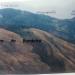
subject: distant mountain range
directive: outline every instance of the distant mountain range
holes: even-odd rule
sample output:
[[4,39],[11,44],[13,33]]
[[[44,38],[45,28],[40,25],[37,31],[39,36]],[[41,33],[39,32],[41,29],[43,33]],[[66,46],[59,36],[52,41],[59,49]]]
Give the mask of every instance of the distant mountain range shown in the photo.
[[17,33],[24,37],[25,35],[23,34],[27,34],[22,30],[29,28],[35,28],[43,30],[49,33],[51,33],[59,37],[72,43],[75,43],[75,18],[69,19],[60,20],[52,17],[40,14],[35,14],[27,11],[23,11],[15,9],[9,8],[5,8],[7,9],[0,9],[0,27],[3,28],[4,28]]

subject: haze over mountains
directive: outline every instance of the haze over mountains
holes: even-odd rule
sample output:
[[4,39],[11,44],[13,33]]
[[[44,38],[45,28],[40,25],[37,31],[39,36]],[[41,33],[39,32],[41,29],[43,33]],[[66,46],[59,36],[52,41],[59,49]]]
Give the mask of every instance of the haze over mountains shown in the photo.
[[0,9],[0,27],[5,28],[11,31],[18,33],[22,35],[24,32],[22,32],[22,29],[27,28],[37,28],[45,31],[50,32],[53,34],[62,38],[73,43],[75,43],[75,34],[74,36],[75,32],[75,18],[69,19],[61,20],[48,16],[40,14],[36,14],[30,13],[32,12],[18,10],[10,8],[5,8],[7,9]]
[[[45,15],[39,14],[35,14],[25,11],[18,10],[9,8],[7,9],[0,9],[0,73],[3,74],[33,74],[38,73],[36,74],[53,73],[70,72],[75,72],[75,37],[74,32],[75,34],[75,18],[71,19],[61,20],[50,17]],[[37,40],[35,39],[40,40],[42,41],[38,42],[27,42],[23,40]],[[12,40],[16,40],[17,41],[12,41]]]

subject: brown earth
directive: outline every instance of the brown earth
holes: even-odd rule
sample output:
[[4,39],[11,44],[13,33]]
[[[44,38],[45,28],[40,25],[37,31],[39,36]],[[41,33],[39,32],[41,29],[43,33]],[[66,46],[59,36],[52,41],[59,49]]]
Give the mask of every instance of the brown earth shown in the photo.
[[[36,73],[38,74],[43,73],[41,74],[48,73],[54,73],[58,72],[56,73],[67,72],[75,72],[75,45],[61,39],[57,37],[56,37],[53,35],[44,31],[37,29],[31,28],[23,31],[28,31],[29,33],[33,33],[33,35],[31,35],[36,37],[36,39],[40,39],[42,41],[40,42],[27,42],[29,43],[25,42],[23,44],[23,38],[17,34],[4,29],[0,29],[0,68],[0,73],[3,74],[11,74],[9,73],[16,74],[14,73],[19,74],[32,74]],[[11,42],[12,39],[16,40],[16,42]],[[1,40],[5,40],[3,41],[1,41]]]

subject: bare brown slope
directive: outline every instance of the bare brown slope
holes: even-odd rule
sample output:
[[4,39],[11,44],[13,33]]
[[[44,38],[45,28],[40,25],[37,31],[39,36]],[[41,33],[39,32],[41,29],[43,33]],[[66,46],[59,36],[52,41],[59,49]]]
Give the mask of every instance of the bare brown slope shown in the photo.
[[63,40],[56,37],[51,34],[48,33],[44,31],[32,28],[27,31],[30,32],[34,34],[35,36],[36,37],[42,40],[42,43],[38,44],[37,43],[34,45],[32,46],[34,46],[33,51],[39,55],[40,55],[42,61],[49,65],[51,69],[52,72],[75,72],[75,45]]
[[[31,52],[33,47],[30,45],[26,43],[23,44],[22,39],[20,36],[15,33],[2,29],[0,29],[0,40],[4,40],[4,42],[0,41],[0,73],[4,73],[2,74],[7,73],[5,74],[11,73],[15,73],[19,74],[20,73],[24,74],[25,73],[30,73],[28,74],[33,73],[49,73],[50,69],[46,64],[40,61],[39,56],[34,53]],[[17,40],[15,43],[10,41],[13,39]]]
[[[41,30],[37,29],[30,28],[30,29],[23,30],[26,32],[29,32],[28,37],[31,39],[32,36],[36,38],[34,39],[39,39],[42,41],[40,42],[34,42],[36,43],[32,42],[29,43],[25,42],[23,44],[22,38],[18,35],[15,33],[2,29],[0,29],[0,39],[6,40],[2,43],[0,43],[0,73],[30,73],[28,74],[33,73],[45,73],[62,72],[75,72],[75,45],[60,39],[54,36],[53,35]],[[16,43],[11,43],[10,40],[13,39],[17,40]],[[31,34],[33,35],[30,35]]]

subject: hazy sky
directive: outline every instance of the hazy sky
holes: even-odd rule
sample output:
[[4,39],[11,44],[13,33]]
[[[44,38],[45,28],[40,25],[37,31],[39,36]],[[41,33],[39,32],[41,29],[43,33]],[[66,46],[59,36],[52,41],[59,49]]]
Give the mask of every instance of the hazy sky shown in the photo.
[[56,13],[48,13],[48,15],[58,18],[64,19],[68,18],[72,18],[74,16],[75,16],[75,15],[70,15],[72,14],[71,13],[75,14],[75,0],[0,0],[0,8],[4,7],[8,7],[9,9],[9,7],[16,8],[24,10],[26,10],[34,12],[39,12],[37,11],[44,12],[49,12],[56,11]]

